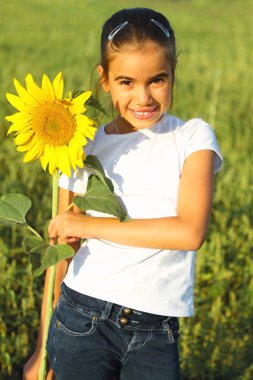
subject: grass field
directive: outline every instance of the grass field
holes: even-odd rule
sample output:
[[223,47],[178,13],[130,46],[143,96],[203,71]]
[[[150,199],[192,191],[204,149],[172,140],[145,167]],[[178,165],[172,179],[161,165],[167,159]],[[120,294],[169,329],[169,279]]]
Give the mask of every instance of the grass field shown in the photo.
[[[181,321],[181,332],[180,347],[182,358],[182,380],[249,380],[253,378],[252,342],[253,270],[252,256],[253,252],[253,187],[252,154],[253,119],[252,113],[253,43],[252,15],[253,2],[245,0],[183,0],[135,1],[129,0],[126,7],[139,6],[153,7],[167,16],[175,30],[179,54],[176,85],[172,113],[185,120],[194,117],[201,117],[210,123],[215,130],[224,159],[224,167],[216,177],[214,204],[207,241],[198,253],[195,294],[196,298],[196,312],[193,318]],[[37,163],[23,165],[21,154],[16,152],[10,137],[6,137],[7,124],[3,117],[14,112],[6,102],[5,92],[14,92],[13,77],[24,83],[24,77],[30,71],[38,82],[44,72],[52,78],[60,71],[64,74],[66,91],[79,88],[86,89],[90,88],[90,73],[99,60],[99,36],[102,24],[113,12],[126,6],[126,1],[70,0],[0,0],[0,195],[10,192],[23,192],[32,198],[34,206],[29,218],[32,224],[42,232],[46,229],[45,222],[50,218],[50,177],[42,172]],[[23,230],[0,228],[0,380],[20,380],[23,364],[33,350],[36,339],[43,279],[32,279],[29,265],[21,244]]]

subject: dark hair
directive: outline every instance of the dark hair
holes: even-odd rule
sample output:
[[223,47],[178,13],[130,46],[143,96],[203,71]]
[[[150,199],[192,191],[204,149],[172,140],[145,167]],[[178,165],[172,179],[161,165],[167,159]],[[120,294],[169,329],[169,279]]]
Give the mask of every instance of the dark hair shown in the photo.
[[[164,51],[171,65],[172,75],[174,82],[175,71],[177,59],[176,56],[176,48],[174,32],[167,18],[160,13],[148,8],[131,8],[127,9],[122,9],[111,16],[105,23],[102,30],[101,39],[101,65],[106,76],[108,73],[108,67],[110,59],[110,53],[119,51],[127,45],[135,45],[139,48],[143,47],[143,43],[150,41],[157,43]],[[107,39],[110,35],[117,27],[121,26],[124,22],[127,23],[114,34],[111,40]],[[165,33],[168,32],[169,36]]]

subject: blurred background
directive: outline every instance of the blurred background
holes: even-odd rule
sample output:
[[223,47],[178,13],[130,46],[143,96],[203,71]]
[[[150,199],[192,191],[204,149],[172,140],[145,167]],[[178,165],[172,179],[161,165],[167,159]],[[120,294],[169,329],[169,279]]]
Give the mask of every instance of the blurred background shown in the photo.
[[[249,380],[253,378],[253,341],[252,337],[253,273],[252,251],[253,241],[253,196],[252,151],[253,121],[252,113],[253,35],[252,23],[253,3],[249,0],[156,0],[101,1],[94,0],[0,0],[0,195],[12,192],[20,192],[32,198],[33,206],[27,221],[40,232],[45,233],[51,210],[51,177],[43,172],[38,162],[22,164],[22,154],[16,152],[11,136],[6,137],[7,123],[4,116],[14,113],[14,109],[6,102],[5,92],[15,93],[13,82],[14,77],[24,84],[25,75],[30,72],[38,83],[45,72],[52,80],[59,71],[63,73],[66,92],[75,89],[90,89],[91,72],[99,61],[99,37],[102,24],[113,12],[125,7],[150,7],[162,12],[168,17],[176,33],[179,56],[173,109],[171,113],[185,120],[194,117],[201,117],[211,124],[215,130],[224,159],[223,169],[216,175],[214,203],[207,240],[197,255],[195,298],[195,317],[181,320],[181,334],[180,343],[182,374],[182,380]],[[22,246],[23,230],[18,228],[0,228],[0,380],[22,380],[22,366],[34,350],[38,331],[41,296],[43,287],[43,277],[32,279],[29,262]]]

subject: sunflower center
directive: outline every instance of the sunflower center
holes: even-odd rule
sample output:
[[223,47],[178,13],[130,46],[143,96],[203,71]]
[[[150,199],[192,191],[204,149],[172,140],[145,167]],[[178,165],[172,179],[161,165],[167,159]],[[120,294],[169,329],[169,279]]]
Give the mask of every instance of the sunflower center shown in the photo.
[[32,122],[32,128],[36,135],[46,144],[57,146],[67,145],[70,141],[74,134],[76,130],[77,125],[75,119],[68,109],[62,104],[58,102],[45,102],[38,107],[34,110],[31,116]]

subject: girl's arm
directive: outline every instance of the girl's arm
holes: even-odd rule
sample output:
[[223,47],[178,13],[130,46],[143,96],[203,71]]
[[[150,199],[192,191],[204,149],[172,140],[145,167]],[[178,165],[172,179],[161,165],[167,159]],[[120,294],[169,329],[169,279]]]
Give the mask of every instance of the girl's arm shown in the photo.
[[49,225],[49,236],[54,237],[59,236],[66,241],[71,237],[96,238],[103,239],[120,244],[133,246],[177,250],[197,250],[204,242],[212,203],[213,193],[214,161],[215,153],[210,150],[201,150],[192,154],[186,159],[180,181],[177,210],[177,216],[152,219],[136,219],[123,223],[114,218],[101,218],[82,215],[78,215],[72,212],[63,213],[52,220]]
[[[48,283],[49,273],[51,269],[49,267],[46,272],[41,310],[41,314],[39,334],[36,348],[35,352],[25,365],[23,373],[23,380],[38,380],[38,375],[40,363],[40,358],[45,320],[46,308],[46,301],[48,290]],[[61,260],[56,266],[56,274],[54,288],[54,296],[53,307],[55,307],[57,303],[60,296],[60,289],[62,281],[65,276],[69,264],[69,260]],[[74,194],[68,190],[60,189],[59,192],[59,200],[58,213],[62,214],[67,208],[69,204],[71,204]],[[47,375],[46,379],[49,380],[53,379],[53,373],[51,369]],[[71,245],[76,249],[78,248],[77,242]],[[60,244],[65,242],[59,240]],[[75,210],[76,213],[78,210]]]

